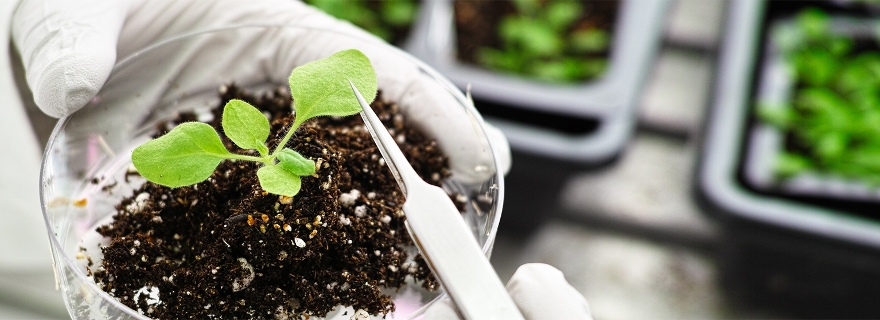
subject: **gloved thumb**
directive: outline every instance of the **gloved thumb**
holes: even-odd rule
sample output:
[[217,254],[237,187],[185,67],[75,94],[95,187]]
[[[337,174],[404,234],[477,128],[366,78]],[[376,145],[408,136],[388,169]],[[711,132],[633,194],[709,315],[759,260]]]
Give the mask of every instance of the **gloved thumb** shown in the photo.
[[12,34],[14,43],[19,51],[24,66],[27,82],[33,93],[35,101],[41,110],[50,116],[59,117],[67,115],[79,109],[95,96],[108,77],[116,61],[116,47],[118,36],[126,16],[130,2],[123,0],[106,1],[102,0],[22,0],[12,18]]
[[[567,319],[588,320],[592,319],[590,309],[587,301],[579,292],[566,281],[562,272],[550,265],[539,263],[528,263],[519,267],[507,284],[507,290],[526,320],[548,320]],[[447,296],[428,307],[423,314],[423,320],[439,320],[460,319],[456,311],[452,300]]]
[[520,266],[511,278],[507,285],[507,289],[512,298],[526,319],[532,320],[541,319],[578,319],[585,320],[592,319],[590,309],[587,301],[578,291],[567,282],[562,272],[550,265],[539,263],[531,263]]

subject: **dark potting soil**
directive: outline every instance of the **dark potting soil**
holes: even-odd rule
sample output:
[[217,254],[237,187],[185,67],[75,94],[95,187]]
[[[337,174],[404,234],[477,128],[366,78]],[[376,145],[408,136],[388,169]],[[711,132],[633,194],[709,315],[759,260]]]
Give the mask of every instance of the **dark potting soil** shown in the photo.
[[[490,47],[503,50],[503,43],[498,33],[500,23],[505,17],[518,14],[512,1],[454,0],[454,14],[456,33],[457,59],[470,64],[479,65],[478,52],[481,47]],[[579,0],[561,0],[562,1],[579,1],[585,6],[580,16],[569,31],[569,35],[576,30],[589,29],[602,29],[613,35],[613,28],[616,22],[619,5],[619,1],[615,0],[595,1]],[[610,52],[606,51],[597,54],[606,58]],[[560,0],[544,0],[543,2]]]
[[[341,118],[323,117],[305,122],[287,146],[316,161],[317,174],[303,178],[301,192],[292,198],[263,192],[256,180],[257,163],[243,161],[223,161],[209,179],[196,185],[172,189],[148,182],[117,206],[117,213],[111,223],[97,228],[100,234],[110,239],[110,244],[103,248],[104,261],[92,274],[100,287],[129,307],[150,317],[165,319],[194,318],[265,318],[288,319],[301,315],[324,316],[336,306],[345,305],[374,314],[393,312],[395,307],[383,288],[400,288],[409,277],[431,291],[439,286],[423,260],[414,254],[401,209],[404,197],[359,116]],[[383,102],[380,95],[372,106],[383,122],[402,143],[401,148],[425,180],[437,184],[449,175],[447,160],[435,143],[407,123],[396,104]],[[223,103],[233,98],[247,101],[270,115],[272,130],[269,147],[281,139],[294,118],[290,113],[291,97],[285,88],[260,95],[249,94],[232,85],[221,89]],[[222,105],[213,110],[214,119],[210,124],[219,128]],[[243,152],[227,139],[222,139],[231,152]],[[195,120],[195,115],[180,116],[175,122]]]

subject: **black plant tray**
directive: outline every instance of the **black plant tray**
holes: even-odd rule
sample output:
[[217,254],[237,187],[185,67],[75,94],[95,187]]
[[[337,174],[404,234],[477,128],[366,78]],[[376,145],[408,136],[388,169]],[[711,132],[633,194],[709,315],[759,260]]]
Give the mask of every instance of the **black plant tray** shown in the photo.
[[[695,181],[698,200],[706,212],[717,218],[722,235],[719,247],[723,284],[745,302],[780,310],[796,317],[880,317],[880,307],[866,302],[865,297],[877,296],[880,290],[880,202],[851,192],[840,192],[856,187],[813,188],[805,192],[769,184],[762,184],[749,174],[749,157],[754,157],[757,130],[762,130],[754,114],[756,102],[767,66],[767,34],[773,24],[791,18],[793,14],[808,6],[818,7],[835,15],[869,16],[871,12],[854,9],[831,2],[732,0],[729,4],[725,33],[719,57],[713,97],[707,117]],[[821,182],[833,186],[835,182]]]
[[585,167],[607,164],[619,154],[635,127],[637,105],[643,85],[650,72],[656,50],[660,42],[666,7],[671,0],[621,0],[611,40],[610,61],[605,73],[599,78],[581,84],[552,84],[496,72],[470,65],[457,60],[452,0],[428,1],[430,8],[424,12],[405,49],[433,66],[463,89],[470,85],[476,106],[487,120],[505,132],[514,151]]

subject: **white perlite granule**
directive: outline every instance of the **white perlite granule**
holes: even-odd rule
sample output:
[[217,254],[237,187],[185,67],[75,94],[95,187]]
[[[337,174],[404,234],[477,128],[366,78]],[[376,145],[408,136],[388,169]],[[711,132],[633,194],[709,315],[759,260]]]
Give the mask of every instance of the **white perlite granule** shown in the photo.
[[239,278],[234,279],[232,286],[233,292],[237,292],[242,290],[249,286],[252,281],[255,277],[255,274],[253,266],[249,264],[245,258],[238,258],[239,263],[244,270],[244,274]]
[[348,207],[354,205],[356,200],[357,200],[360,195],[360,191],[356,189],[353,189],[347,193],[343,193],[339,195],[339,196],[338,200],[341,206]]
[[139,302],[140,298],[142,294],[147,296],[145,302],[146,300],[147,305],[158,305],[161,301],[159,297],[160,292],[158,287],[150,286],[146,286],[141,288],[137,291],[133,297],[135,303]]

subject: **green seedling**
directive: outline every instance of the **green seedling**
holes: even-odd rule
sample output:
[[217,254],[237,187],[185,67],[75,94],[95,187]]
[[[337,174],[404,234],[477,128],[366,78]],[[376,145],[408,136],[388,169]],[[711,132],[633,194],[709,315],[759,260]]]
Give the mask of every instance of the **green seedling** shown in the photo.
[[599,29],[584,29],[576,28],[576,24],[584,9],[583,5],[577,1],[563,1],[513,0],[517,14],[503,18],[499,26],[498,35],[502,42],[501,48],[483,47],[478,50],[477,59],[484,66],[501,71],[511,72],[553,82],[581,81],[597,77],[604,71],[608,59],[599,55],[608,50],[610,43],[607,31]]
[[412,24],[416,17],[418,6],[415,0],[352,1],[348,0],[306,0],[306,2],[337,18],[346,20],[360,27],[389,42],[395,41],[394,36],[395,29],[407,28]]
[[221,122],[224,134],[236,145],[244,150],[255,150],[258,156],[232,153],[225,148],[218,133],[208,124],[197,122],[182,123],[163,136],[145,143],[133,151],[132,160],[139,173],[151,182],[170,187],[187,186],[201,182],[209,178],[221,161],[226,160],[254,161],[262,164],[257,171],[260,186],[267,192],[292,197],[300,191],[302,177],[315,173],[315,162],[285,146],[299,127],[307,120],[321,116],[346,116],[360,112],[361,108],[351,89],[349,82],[353,83],[368,101],[373,101],[377,92],[376,74],[368,58],[358,50],[346,50],[334,54],[327,58],[309,63],[294,69],[288,78],[296,116],[294,122],[273,151],[265,144],[270,134],[270,125],[266,116],[253,106],[241,100],[231,100],[224,106]]
[[809,171],[854,178],[874,184],[880,183],[880,48],[875,40],[873,50],[857,49],[851,36],[833,32],[827,14],[817,9],[808,9],[798,14],[793,25],[775,34],[774,42],[782,53],[794,80],[792,99],[784,105],[758,103],[757,115],[759,119],[783,131],[788,138],[787,147],[776,161],[776,174],[783,178]]

